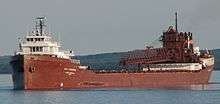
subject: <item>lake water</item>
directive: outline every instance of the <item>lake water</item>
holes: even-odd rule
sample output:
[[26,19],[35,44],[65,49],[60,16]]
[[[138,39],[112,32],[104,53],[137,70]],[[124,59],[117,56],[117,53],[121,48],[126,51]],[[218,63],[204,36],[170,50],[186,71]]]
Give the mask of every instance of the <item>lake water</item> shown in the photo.
[[13,90],[11,75],[0,75],[0,104],[220,104],[220,71],[213,71],[209,86],[195,86],[190,89],[105,89],[83,90],[79,90],[59,91],[17,91]]

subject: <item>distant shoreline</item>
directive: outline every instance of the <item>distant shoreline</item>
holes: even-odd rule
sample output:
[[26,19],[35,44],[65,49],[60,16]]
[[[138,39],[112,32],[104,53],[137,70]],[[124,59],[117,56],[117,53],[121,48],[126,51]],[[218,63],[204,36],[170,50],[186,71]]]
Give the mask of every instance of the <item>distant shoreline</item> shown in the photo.
[[[114,52],[110,53],[104,53],[92,55],[77,56],[73,57],[81,61],[81,64],[84,65],[90,66],[95,69],[109,69],[107,68],[111,67],[111,69],[119,69],[118,62],[120,60],[121,56],[125,54],[127,52]],[[11,59],[11,56],[0,56],[0,74],[11,74],[12,72],[12,68],[9,63]],[[216,71],[220,71],[220,49],[215,49],[210,51],[215,55],[215,63],[214,70]]]

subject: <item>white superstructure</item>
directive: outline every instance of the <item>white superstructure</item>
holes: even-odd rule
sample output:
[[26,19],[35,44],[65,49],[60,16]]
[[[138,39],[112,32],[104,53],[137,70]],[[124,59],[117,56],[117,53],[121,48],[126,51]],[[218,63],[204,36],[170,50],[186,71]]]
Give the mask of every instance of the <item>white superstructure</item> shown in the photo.
[[202,68],[202,64],[198,63],[172,63],[168,64],[149,64],[149,66],[145,68],[143,68],[143,71],[156,70],[154,71],[161,70],[192,70],[190,71],[197,70],[201,70]]
[[39,20],[37,22],[36,20],[36,25],[34,30],[26,36],[25,35],[25,40],[19,43],[19,51],[15,54],[23,54],[21,55],[28,54],[42,54],[40,55],[46,54],[51,55],[62,58],[70,59],[70,56],[74,56],[73,55],[72,51],[61,51],[59,50],[60,46],[60,44],[51,37],[51,34],[46,33],[44,28],[46,25],[44,24],[45,20],[45,17],[39,17],[35,19]]
[[143,71],[158,71],[173,70],[187,70],[192,71],[201,70],[206,67],[209,66],[213,66],[214,64],[214,57],[209,57],[211,58],[199,58],[200,62],[201,63],[172,63],[156,64],[150,64],[146,67],[143,68]]

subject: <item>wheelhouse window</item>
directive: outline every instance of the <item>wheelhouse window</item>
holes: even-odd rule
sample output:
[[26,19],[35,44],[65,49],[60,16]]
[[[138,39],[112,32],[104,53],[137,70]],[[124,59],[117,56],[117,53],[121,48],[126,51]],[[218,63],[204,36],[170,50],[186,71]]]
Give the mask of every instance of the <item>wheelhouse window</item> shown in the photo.
[[39,47],[39,51],[42,52],[43,52],[43,47]]
[[30,52],[34,51],[33,50],[32,47],[28,47],[30,48]]
[[44,41],[46,39],[42,38],[27,38],[27,41],[33,41],[37,42],[40,41]]
[[33,52],[36,52],[36,47],[33,47]]
[[39,47],[36,47],[36,52],[39,52]]
[[30,52],[43,52],[43,47],[30,47]]

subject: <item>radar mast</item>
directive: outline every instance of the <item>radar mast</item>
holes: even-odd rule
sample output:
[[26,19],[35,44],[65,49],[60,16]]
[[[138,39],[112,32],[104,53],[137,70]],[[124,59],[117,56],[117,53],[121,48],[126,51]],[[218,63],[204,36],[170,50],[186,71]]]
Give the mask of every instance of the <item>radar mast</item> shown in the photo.
[[35,29],[36,33],[35,35],[38,36],[40,35],[41,36],[45,35],[44,34],[44,27],[46,27],[45,22],[46,18],[44,17],[37,17],[36,20],[36,28],[35,26],[36,30]]

